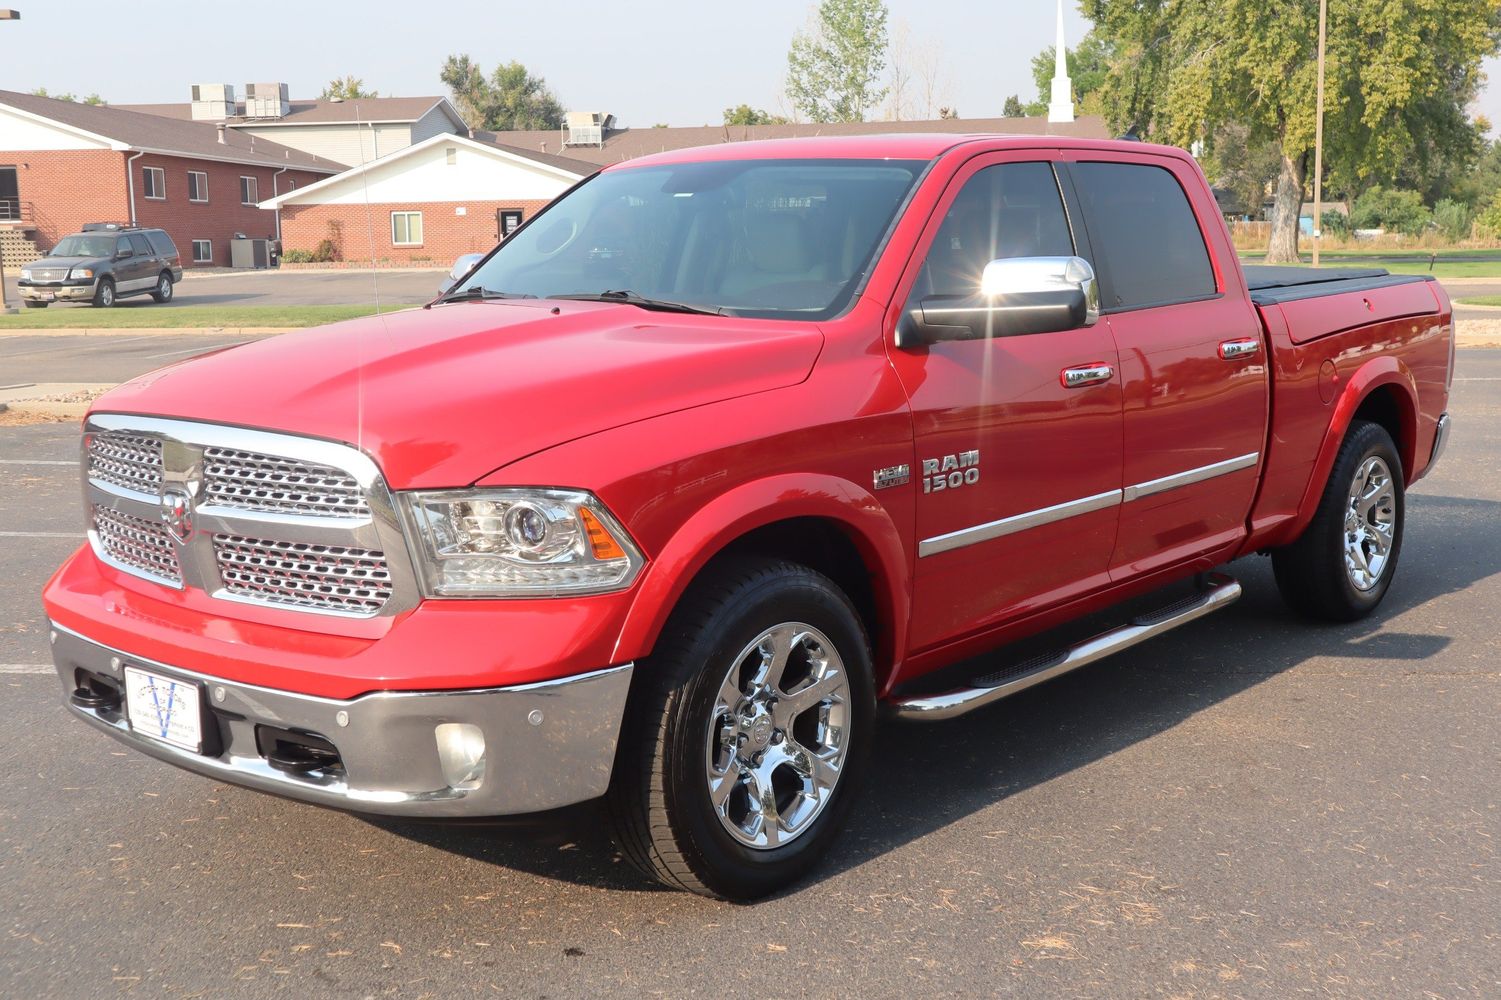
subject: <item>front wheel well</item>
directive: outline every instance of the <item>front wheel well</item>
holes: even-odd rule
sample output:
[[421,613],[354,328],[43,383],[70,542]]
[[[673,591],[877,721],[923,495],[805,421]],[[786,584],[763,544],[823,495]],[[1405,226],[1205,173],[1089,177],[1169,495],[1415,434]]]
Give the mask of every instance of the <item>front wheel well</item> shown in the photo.
[[700,571],[700,576],[724,560],[749,555],[780,558],[809,568],[829,578],[848,596],[860,618],[873,645],[872,653],[878,691],[894,663],[893,638],[889,608],[885,610],[876,594],[880,569],[865,557],[847,529],[834,520],[818,517],[797,517],[771,523],[752,530],[729,543]]

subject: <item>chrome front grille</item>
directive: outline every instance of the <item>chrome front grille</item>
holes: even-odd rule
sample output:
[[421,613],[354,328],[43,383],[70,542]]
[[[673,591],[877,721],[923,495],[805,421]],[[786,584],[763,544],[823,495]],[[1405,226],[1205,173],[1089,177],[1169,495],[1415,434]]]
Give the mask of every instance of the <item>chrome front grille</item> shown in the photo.
[[155,582],[204,592],[229,604],[254,604],[285,611],[362,618],[396,614],[417,604],[418,589],[391,495],[373,461],[355,448],[315,439],[194,422],[111,414],[94,414],[86,427],[85,494],[93,519],[91,541],[99,558],[117,569]]
[[155,496],[160,492],[163,482],[163,443],[161,439],[133,433],[97,433],[90,438],[88,452],[88,474],[90,478],[120,487]]
[[61,281],[66,279],[69,273],[69,268],[31,268],[32,281]]
[[225,590],[235,595],[272,603],[367,614],[377,613],[392,598],[392,577],[383,552],[342,546],[268,540],[216,533],[212,543]]
[[208,503],[246,510],[279,513],[292,513],[320,517],[365,517],[369,515],[369,507],[358,482],[344,470],[281,457],[220,447],[209,447],[204,450],[204,496]]
[[172,538],[161,520],[153,521],[129,515],[107,507],[95,505],[92,512],[93,536],[104,553],[118,566],[146,577],[175,586],[182,584],[182,572]]

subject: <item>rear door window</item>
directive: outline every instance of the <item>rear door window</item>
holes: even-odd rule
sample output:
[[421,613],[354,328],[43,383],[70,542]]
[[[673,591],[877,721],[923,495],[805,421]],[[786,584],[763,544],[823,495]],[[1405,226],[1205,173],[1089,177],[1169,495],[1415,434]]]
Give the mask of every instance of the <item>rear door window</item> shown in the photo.
[[167,233],[161,230],[151,230],[145,234],[157,255],[164,257],[170,257],[178,255],[175,245]]
[[1081,162],[1070,167],[1084,211],[1102,290],[1102,305],[1108,312],[1201,299],[1217,294],[1213,270],[1198,222],[1179,182],[1167,169],[1153,165],[1105,162]]

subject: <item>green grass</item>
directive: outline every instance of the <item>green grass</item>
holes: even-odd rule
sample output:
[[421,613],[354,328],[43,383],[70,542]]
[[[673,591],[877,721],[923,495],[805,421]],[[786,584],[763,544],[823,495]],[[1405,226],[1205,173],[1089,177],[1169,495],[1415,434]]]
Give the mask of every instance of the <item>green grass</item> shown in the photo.
[[1457,304],[1463,305],[1482,306],[1490,306],[1501,307],[1501,295],[1484,295],[1462,298],[1457,300]]
[[[1386,256],[1378,253],[1362,254],[1341,252],[1337,254],[1327,253],[1321,255],[1321,265],[1329,267],[1352,267],[1363,266],[1383,268],[1394,274],[1430,274],[1436,278],[1501,277],[1501,260],[1494,261],[1454,259],[1458,254],[1443,253],[1431,268],[1427,259],[1394,261],[1363,259]],[[1260,264],[1265,254],[1241,253],[1240,257],[1246,264]],[[1293,266],[1311,266],[1306,258],[1302,264]],[[1478,253],[1495,253],[1495,251],[1478,251]]]
[[374,305],[232,306],[194,306],[164,305],[144,303],[121,303],[110,309],[99,309],[85,306],[53,305],[45,309],[21,308],[19,316],[0,315],[0,329],[131,329],[154,328],[187,329],[220,328],[261,328],[284,329],[308,327],[371,315],[376,311]]

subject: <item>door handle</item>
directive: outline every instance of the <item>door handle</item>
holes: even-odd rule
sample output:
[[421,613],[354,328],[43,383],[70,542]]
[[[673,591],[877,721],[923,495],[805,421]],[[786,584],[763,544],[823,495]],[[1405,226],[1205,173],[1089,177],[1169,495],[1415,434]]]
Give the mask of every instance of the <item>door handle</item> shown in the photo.
[[1060,381],[1064,388],[1078,388],[1109,382],[1115,374],[1113,366],[1101,363],[1096,363],[1089,365],[1067,368],[1061,372]]
[[1219,345],[1218,352],[1220,358],[1224,360],[1235,360],[1259,354],[1261,347],[1260,339],[1238,339],[1223,342]]

